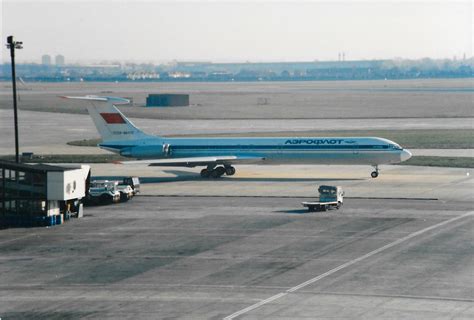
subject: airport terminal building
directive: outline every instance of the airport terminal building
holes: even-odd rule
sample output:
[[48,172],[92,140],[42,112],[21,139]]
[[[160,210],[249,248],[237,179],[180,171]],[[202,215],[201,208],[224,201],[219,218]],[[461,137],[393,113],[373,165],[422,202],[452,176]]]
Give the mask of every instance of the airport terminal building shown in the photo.
[[85,195],[90,177],[90,166],[64,167],[41,164],[36,165],[24,164],[7,161],[0,161],[0,227],[47,226],[61,223],[67,215],[74,211],[75,206],[79,209],[79,202]]

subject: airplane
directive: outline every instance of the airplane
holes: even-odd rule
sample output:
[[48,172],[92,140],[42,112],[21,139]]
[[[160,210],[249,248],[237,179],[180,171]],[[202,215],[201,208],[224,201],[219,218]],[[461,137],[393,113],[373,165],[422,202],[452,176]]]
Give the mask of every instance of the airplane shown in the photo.
[[218,178],[224,175],[233,176],[236,171],[234,165],[239,164],[315,164],[370,165],[375,168],[370,177],[375,178],[379,176],[379,165],[399,163],[408,160],[412,155],[410,151],[387,139],[374,137],[248,137],[230,138],[226,137],[172,138],[150,135],[145,133],[135,126],[115,105],[126,104],[130,101],[119,97],[89,96],[63,96],[63,98],[83,100],[90,103],[87,108],[102,139],[99,147],[127,157],[135,158],[139,160],[121,162],[125,164],[144,164],[151,166],[205,167],[200,173],[203,178]]

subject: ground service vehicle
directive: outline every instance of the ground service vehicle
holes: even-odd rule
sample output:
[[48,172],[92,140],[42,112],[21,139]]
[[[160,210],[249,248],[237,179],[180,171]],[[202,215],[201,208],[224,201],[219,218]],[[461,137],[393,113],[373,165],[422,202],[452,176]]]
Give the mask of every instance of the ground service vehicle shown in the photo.
[[339,209],[343,204],[343,200],[344,192],[341,186],[330,186],[322,185],[318,188],[319,196],[319,201],[302,202],[303,206],[307,207],[309,212],[318,211],[325,211],[331,209]]
[[130,185],[117,182],[117,191],[119,191],[120,195],[120,200],[121,202],[125,202],[131,199],[134,195],[134,191]]
[[119,182],[114,181],[101,180],[97,181],[91,181],[89,192],[85,200],[85,204],[106,204],[119,202],[121,199],[121,195],[117,187]]
[[139,177],[126,177],[118,184],[121,185],[126,185],[130,186],[133,191],[133,196],[134,196],[140,193],[140,182]]

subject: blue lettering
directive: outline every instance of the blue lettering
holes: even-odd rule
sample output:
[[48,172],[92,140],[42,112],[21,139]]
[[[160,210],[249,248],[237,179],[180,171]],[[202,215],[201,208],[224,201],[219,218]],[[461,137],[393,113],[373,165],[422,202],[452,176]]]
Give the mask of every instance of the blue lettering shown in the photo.
[[345,140],[339,139],[288,139],[290,140],[286,140],[285,144],[299,145],[300,144],[312,144],[319,145],[330,144],[332,145],[337,144],[341,144]]

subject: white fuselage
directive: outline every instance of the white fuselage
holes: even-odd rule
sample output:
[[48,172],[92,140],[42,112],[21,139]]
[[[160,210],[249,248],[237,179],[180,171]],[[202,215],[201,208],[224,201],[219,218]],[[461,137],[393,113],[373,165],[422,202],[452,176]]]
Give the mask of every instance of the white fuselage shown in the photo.
[[289,137],[267,138],[166,138],[158,137],[154,138],[150,137],[145,139],[102,143],[101,147],[118,153],[124,156],[145,159],[172,159],[232,155],[241,158],[250,157],[259,157],[265,160],[261,163],[276,164],[292,163],[297,164],[363,164],[374,165],[396,163],[406,160],[411,157],[411,153],[394,142],[386,139],[373,137]]

